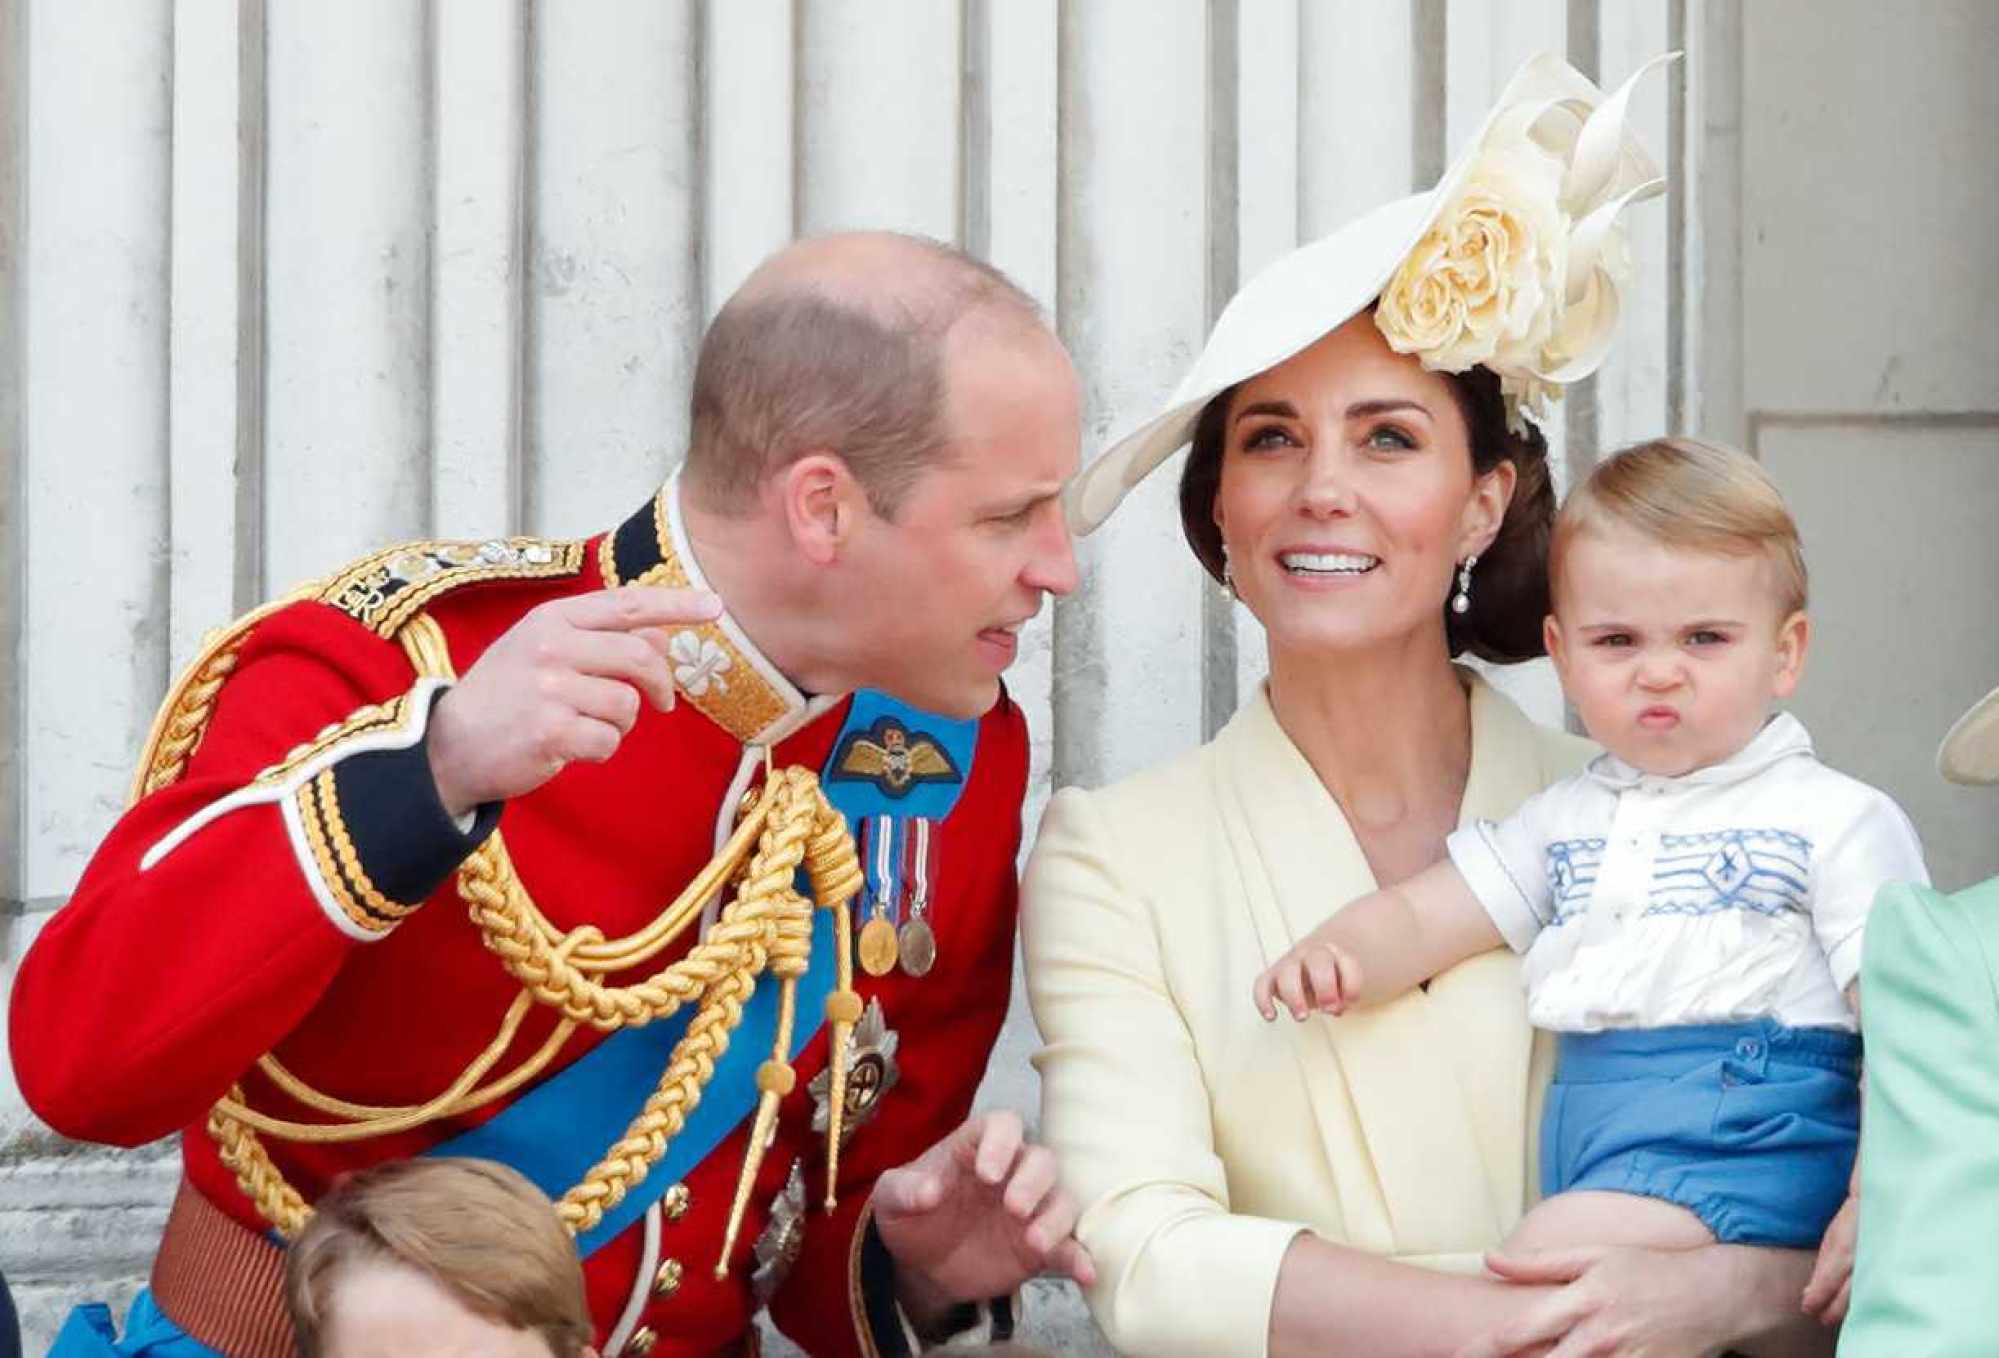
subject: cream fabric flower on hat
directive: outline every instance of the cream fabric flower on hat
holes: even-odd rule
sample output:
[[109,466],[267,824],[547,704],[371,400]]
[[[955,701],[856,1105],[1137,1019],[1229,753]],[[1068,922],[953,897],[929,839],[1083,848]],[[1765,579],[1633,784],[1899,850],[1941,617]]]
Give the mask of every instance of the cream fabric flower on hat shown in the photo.
[[1074,479],[1065,498],[1069,521],[1079,534],[1095,530],[1138,483],[1189,441],[1205,404],[1230,388],[1290,358],[1371,305],[1389,343],[1435,370],[1460,372],[1480,363],[1498,374],[1514,428],[1525,418],[1543,419],[1565,386],[1596,370],[1615,335],[1631,267],[1617,217],[1627,206],[1663,191],[1659,169],[1629,127],[1628,104],[1634,84],[1672,56],[1651,61],[1610,96],[1558,57],[1545,54],[1528,60],[1507,84],[1479,132],[1433,190],[1385,204],[1272,262],[1237,293],[1217,320],[1201,352],[1163,407],[1119,439]]
[[1623,130],[1631,88],[1662,56],[1596,107],[1578,96],[1545,95],[1499,106],[1456,181],[1436,219],[1399,267],[1379,298],[1375,321],[1394,350],[1416,356],[1429,369],[1459,374],[1481,364],[1499,375],[1511,425],[1517,432],[1526,418],[1543,423],[1566,383],[1593,371],[1606,353],[1621,311],[1620,294],[1630,277],[1629,253],[1616,219],[1627,205],[1663,191],[1664,183],[1642,159],[1625,155]]
[[1474,162],[1454,202],[1406,258],[1380,296],[1375,322],[1396,352],[1416,355],[1428,369],[1457,373],[1482,364],[1500,372],[1511,415],[1528,391],[1532,372],[1551,342],[1566,285],[1567,223],[1559,208],[1560,167],[1537,147],[1526,145],[1492,150]]

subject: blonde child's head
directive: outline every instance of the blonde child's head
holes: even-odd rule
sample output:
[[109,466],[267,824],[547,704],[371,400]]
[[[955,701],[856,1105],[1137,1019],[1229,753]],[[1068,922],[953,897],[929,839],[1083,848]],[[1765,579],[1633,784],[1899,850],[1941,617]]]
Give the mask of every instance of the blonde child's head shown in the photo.
[[1570,495],[1556,517],[1550,550],[1552,613],[1544,637],[1568,697],[1591,735],[1613,753],[1646,773],[1672,777],[1722,761],[1744,748],[1764,725],[1772,703],[1790,697],[1801,673],[1809,633],[1806,572],[1796,524],[1773,483],[1754,460],[1693,438],[1663,438],[1625,449],[1604,461]]
[[1768,562],[1779,618],[1807,608],[1808,580],[1798,529],[1776,486],[1759,464],[1742,453],[1691,437],[1677,436],[1655,439],[1626,448],[1599,463],[1584,482],[1572,490],[1556,516],[1549,556],[1551,586],[1559,594],[1567,552],[1581,535],[1622,529],[1672,548],[1729,555],[1762,555]]
[[380,1165],[345,1178],[320,1200],[310,1221],[286,1254],[286,1294],[302,1358],[337,1358],[395,1352],[474,1352],[498,1358],[590,1358],[592,1333],[580,1263],[573,1243],[545,1195],[516,1171],[488,1160],[417,1158]]

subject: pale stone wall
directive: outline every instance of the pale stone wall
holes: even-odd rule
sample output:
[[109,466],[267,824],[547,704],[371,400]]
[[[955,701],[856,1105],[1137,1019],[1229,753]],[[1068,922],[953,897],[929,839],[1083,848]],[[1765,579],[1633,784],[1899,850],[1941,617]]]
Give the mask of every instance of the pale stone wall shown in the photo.
[[[1804,705],[1837,757],[1904,796],[1953,877],[1994,871],[1989,806],[1932,788],[1921,762],[1945,715],[1999,676],[1998,630],[1972,628],[1999,569],[1974,518],[1994,493],[1992,93],[1963,55],[1993,50],[1994,11],[1971,0],[1910,11],[1860,3],[1576,0],[733,0],[711,3],[362,0],[0,0],[0,983],[111,823],[154,701],[207,626],[373,545],[403,537],[599,531],[637,503],[676,460],[699,327],[757,259],[799,231],[882,224],[953,238],[1005,268],[1047,304],[1086,379],[1086,454],[1132,424],[1172,385],[1229,292],[1270,258],[1437,174],[1520,58],[1550,48],[1614,80],[1669,46],[1688,60],[1638,96],[1638,122],[1675,177],[1672,198],[1634,213],[1635,284],[1627,339],[1600,377],[1574,391],[1556,449],[1565,477],[1617,442],[1676,427],[1754,442],[1800,503],[1822,594],[1821,658]],[[1086,587],[1035,622],[1011,680],[1036,733],[1031,826],[1051,784],[1112,779],[1204,738],[1262,673],[1258,630],[1200,584],[1161,477],[1083,551]],[[166,1148],[120,1154],[63,1146],[32,1121],[0,1067],[0,1265],[22,1297],[33,1351],[75,1297],[127,1298],[143,1270],[174,1175]],[[1016,1010],[983,1100],[1033,1111],[1032,1025]],[[1094,1345],[1074,1291],[1043,1288],[1037,1336],[1063,1352]],[[1544,666],[1504,677],[1545,721],[1561,713]],[[1932,649],[1918,673],[1886,663],[1899,626]]]
[[1832,763],[1888,790],[1915,818],[1937,883],[1954,890],[1999,872],[1999,796],[1942,783],[1934,769],[1934,746],[1955,716],[1999,681],[1999,327],[1992,319],[1999,289],[1999,155],[1990,132],[1999,122],[1999,100],[1983,58],[1999,48],[1999,7],[1971,0],[1901,9],[1856,6],[1827,23],[1825,6],[1788,2],[1751,8],[1742,51],[1743,381],[1746,437],[1789,495],[1805,538],[1819,632],[1796,707]]

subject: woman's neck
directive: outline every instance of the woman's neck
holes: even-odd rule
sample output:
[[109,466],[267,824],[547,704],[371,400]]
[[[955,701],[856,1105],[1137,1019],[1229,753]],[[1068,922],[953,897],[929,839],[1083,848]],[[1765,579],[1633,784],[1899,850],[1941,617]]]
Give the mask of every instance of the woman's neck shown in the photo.
[[1455,824],[1472,755],[1469,704],[1440,634],[1404,638],[1387,646],[1360,652],[1293,651],[1272,645],[1268,694],[1277,721],[1345,811],[1357,836],[1373,831]]

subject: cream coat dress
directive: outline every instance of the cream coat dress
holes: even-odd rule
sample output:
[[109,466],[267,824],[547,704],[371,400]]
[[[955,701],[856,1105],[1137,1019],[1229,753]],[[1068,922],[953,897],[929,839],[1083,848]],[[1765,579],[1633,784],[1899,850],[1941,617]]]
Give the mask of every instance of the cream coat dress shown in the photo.
[[[1024,882],[1023,925],[1028,989],[1041,1034],[1042,1136],[1060,1154],[1065,1182],[1085,1207],[1077,1232],[1100,1270],[1089,1300],[1100,1326],[1122,1351],[1147,1355],[1263,1355],[1280,1261],[1299,1231],[1411,1264],[1471,1272],[1517,1221],[1529,1200],[1531,1151],[1547,1052],[1528,1027],[1516,958],[1502,949],[1468,961],[1397,1001],[1342,1017],[1264,1023],[1250,1000],[1251,980],[1334,909],[1377,885],[1340,809],[1258,693],[1210,744],[1103,790],[1064,789],[1050,802]],[[1540,788],[1579,769],[1593,751],[1585,741],[1533,725],[1513,703],[1467,671],[1474,749],[1459,821],[1503,817]]]

